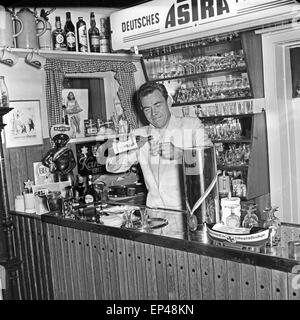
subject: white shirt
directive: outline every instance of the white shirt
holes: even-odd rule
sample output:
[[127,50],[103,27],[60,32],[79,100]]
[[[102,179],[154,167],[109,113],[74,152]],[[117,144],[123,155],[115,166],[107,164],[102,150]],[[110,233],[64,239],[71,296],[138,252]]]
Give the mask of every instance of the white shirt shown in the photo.
[[205,133],[203,125],[199,119],[190,117],[179,118],[171,115],[167,128],[163,129],[156,128],[151,125],[142,127],[131,132],[135,135],[148,136],[153,136],[153,141],[145,143],[140,149],[131,151],[117,156],[107,158],[106,165],[107,171],[116,173],[126,171],[135,163],[139,162],[142,170],[146,187],[148,191],[147,200],[147,206],[154,208],[159,208],[182,209],[184,206],[184,195],[183,174],[181,161],[166,159],[160,156],[159,154],[155,155],[151,154],[151,143],[160,142],[171,142],[177,147],[182,149],[189,148],[193,146],[200,146],[211,145],[210,141]]

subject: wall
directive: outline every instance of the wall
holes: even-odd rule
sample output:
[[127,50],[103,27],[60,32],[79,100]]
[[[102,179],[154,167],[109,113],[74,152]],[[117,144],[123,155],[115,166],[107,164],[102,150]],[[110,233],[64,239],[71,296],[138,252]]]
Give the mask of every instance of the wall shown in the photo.
[[265,94],[268,135],[271,202],[273,206],[279,206],[279,218],[286,222],[296,223],[300,223],[300,193],[299,164],[300,144],[299,133],[298,129],[300,124],[299,112],[297,106],[299,107],[299,99],[292,99],[292,80],[290,58],[290,48],[294,46],[300,46],[300,42],[299,27],[293,25],[288,28],[283,26],[276,28],[258,31],[262,33],[264,65],[264,72]]

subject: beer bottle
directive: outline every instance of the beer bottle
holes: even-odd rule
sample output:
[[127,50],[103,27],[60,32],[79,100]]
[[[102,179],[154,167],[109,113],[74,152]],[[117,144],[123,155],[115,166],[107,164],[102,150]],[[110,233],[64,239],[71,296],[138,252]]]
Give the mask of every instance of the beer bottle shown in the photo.
[[68,52],[69,51],[76,51],[76,42],[75,33],[75,29],[74,25],[71,20],[71,14],[70,12],[66,12],[66,22],[64,28],[65,33],[66,37],[66,43]]
[[86,52],[88,51],[87,40],[86,24],[82,17],[78,17],[78,20],[76,25],[77,29],[77,33],[78,51],[81,52]]
[[90,23],[91,27],[90,27],[88,32],[89,36],[90,53],[91,52],[100,52],[100,34],[99,30],[96,26],[96,24],[94,12],[91,12],[90,17]]
[[88,178],[88,183],[84,198],[85,203],[87,204],[92,203],[96,201],[97,195],[93,185],[92,176],[93,175],[89,175]]
[[64,31],[61,27],[61,23],[60,18],[59,16],[56,16],[55,21],[55,28],[56,28],[52,33],[53,45],[53,49],[56,50],[66,51],[67,50]]

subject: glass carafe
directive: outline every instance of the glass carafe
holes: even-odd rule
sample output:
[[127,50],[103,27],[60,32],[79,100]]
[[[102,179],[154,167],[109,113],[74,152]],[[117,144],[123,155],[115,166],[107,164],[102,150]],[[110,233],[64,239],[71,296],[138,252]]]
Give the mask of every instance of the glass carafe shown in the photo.
[[183,150],[184,155],[183,168],[184,176],[185,198],[188,216],[188,221],[189,229],[192,231],[202,230],[203,224],[206,223],[215,223],[219,221],[219,205],[218,196],[217,175],[215,148],[212,146],[197,147],[187,148]]
[[242,223],[242,227],[248,228],[252,228],[252,227],[260,225],[259,224],[259,220],[256,214],[255,215],[256,209],[256,205],[251,205],[247,210],[247,214],[246,214]]
[[270,239],[268,244],[272,246],[276,246],[280,242],[281,236],[281,223],[280,219],[275,216],[275,213],[278,209],[278,207],[272,208],[266,208],[263,213],[267,213],[268,218],[267,219],[264,223],[262,227],[271,229],[270,234]]
[[5,81],[4,76],[0,76],[0,107],[9,107],[9,99],[8,90]]

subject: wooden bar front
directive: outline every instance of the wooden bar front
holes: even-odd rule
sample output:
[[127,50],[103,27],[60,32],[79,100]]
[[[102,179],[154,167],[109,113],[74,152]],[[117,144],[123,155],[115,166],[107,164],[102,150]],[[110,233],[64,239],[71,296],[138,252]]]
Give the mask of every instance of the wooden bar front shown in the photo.
[[19,277],[20,285],[20,299],[58,299],[107,300],[116,299],[129,300],[133,299],[174,300],[190,299],[195,300],[230,300],[235,299],[300,300],[300,289],[295,288],[295,278],[300,276],[291,272],[297,267],[297,261],[282,263],[269,256],[270,266],[256,265],[250,254],[235,258],[229,252],[222,255],[223,248],[216,248],[215,252],[201,247],[199,251],[183,241],[180,247],[181,240],[153,235],[147,238],[143,232],[135,232],[102,226],[92,226],[89,231],[87,227],[74,228],[71,223],[68,227],[59,222],[51,223],[49,219],[39,216],[17,213],[12,212],[15,225],[15,242],[16,252],[22,263]]

